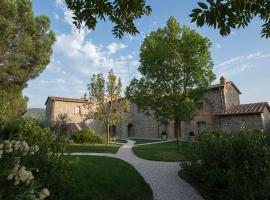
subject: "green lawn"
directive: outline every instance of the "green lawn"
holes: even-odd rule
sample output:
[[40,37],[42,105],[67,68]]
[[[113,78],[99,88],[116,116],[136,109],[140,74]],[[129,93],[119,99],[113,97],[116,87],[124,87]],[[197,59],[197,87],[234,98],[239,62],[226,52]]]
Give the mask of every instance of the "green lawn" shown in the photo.
[[117,153],[118,150],[121,145],[117,144],[111,144],[108,146],[104,144],[67,144],[65,149],[67,153],[76,152],[81,152],[98,153]]
[[177,151],[177,144],[174,140],[173,142],[160,143],[156,144],[144,145],[138,146],[134,146],[133,149],[134,154],[139,157],[145,159],[149,160],[166,161],[179,161],[183,159],[183,156],[180,149],[180,153],[178,152]]
[[[111,200],[138,200],[136,199],[144,200],[148,200],[153,199],[153,197],[151,189],[141,176],[132,166],[125,162],[121,160],[114,158],[105,157],[89,156],[80,156],[79,161],[75,168],[74,179],[72,185],[74,186],[70,194],[68,199],[85,200],[91,199],[92,200],[102,200],[106,199]],[[76,160],[78,157],[69,156],[68,158],[71,160]]]
[[135,145],[138,144],[152,143],[155,142],[160,142],[161,140],[147,139],[138,139],[134,138],[136,139],[131,139],[135,141]]
[[117,139],[117,140],[111,142],[123,143],[127,143],[129,141],[121,139]]

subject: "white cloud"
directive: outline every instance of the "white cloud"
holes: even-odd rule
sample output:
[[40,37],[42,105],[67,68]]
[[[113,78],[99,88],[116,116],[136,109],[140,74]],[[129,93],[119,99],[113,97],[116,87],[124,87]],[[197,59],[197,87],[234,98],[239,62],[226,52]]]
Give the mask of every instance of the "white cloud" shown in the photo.
[[217,43],[215,44],[216,48],[220,49],[221,48],[221,44]]
[[264,54],[263,52],[259,51],[258,52],[252,53],[246,55],[242,55],[231,58],[220,63],[214,68],[214,70],[217,74],[218,76],[222,75],[225,76],[229,76],[238,74],[246,71],[249,69],[256,67],[257,62],[264,59],[270,58],[270,54]]
[[57,21],[59,18],[60,18],[58,14],[56,13],[54,13],[54,16]]
[[111,43],[106,47],[109,52],[109,54],[113,54],[120,50],[121,49],[123,49],[127,47],[128,46],[121,43],[117,43],[113,42]]
[[65,1],[63,0],[55,0],[55,3],[58,8],[63,8],[65,5]]

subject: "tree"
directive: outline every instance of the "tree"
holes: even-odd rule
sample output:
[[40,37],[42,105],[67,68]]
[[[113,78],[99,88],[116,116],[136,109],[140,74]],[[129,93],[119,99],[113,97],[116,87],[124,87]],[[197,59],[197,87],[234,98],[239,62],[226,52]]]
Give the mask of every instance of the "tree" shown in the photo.
[[[193,119],[197,109],[201,104],[203,97],[203,93],[215,77],[212,71],[213,64],[209,50],[211,46],[209,39],[203,37],[193,30],[187,27],[181,27],[172,16],[167,22],[167,26],[154,31],[144,39],[140,49],[140,65],[138,69],[142,76],[140,79],[133,79],[127,88],[126,93],[127,97],[136,103],[146,112],[150,113],[155,118],[164,123],[168,123],[170,121],[174,121],[176,125],[176,137],[179,141],[179,130],[181,130],[181,121],[187,122]],[[179,142],[177,144],[179,150]]]
[[[52,46],[55,40],[55,35],[50,29],[50,22],[48,17],[44,16],[34,16],[32,9],[32,5],[30,0],[1,0],[0,13],[0,92],[1,90],[0,98],[0,102],[3,102],[7,105],[13,105],[13,107],[9,107],[14,113],[18,113],[22,108],[21,104],[26,103],[21,91],[27,86],[27,81],[35,78],[43,71],[50,60],[50,56],[52,52]],[[17,97],[16,103],[13,102],[16,100],[10,97]],[[8,94],[10,98],[4,95],[4,94]]]
[[60,138],[63,136],[67,136],[68,127],[69,127],[71,120],[68,115],[67,113],[61,113],[55,118],[57,119],[53,122],[52,129],[55,134],[58,141],[60,141]]
[[109,145],[110,132],[110,128],[118,123],[123,119],[125,110],[129,107],[129,103],[127,99],[121,97],[122,84],[120,78],[117,81],[117,78],[113,71],[114,70],[110,70],[108,74],[108,81],[105,83],[102,73],[93,75],[89,84],[88,83],[89,100],[86,107],[90,108],[89,112],[86,118],[91,119],[97,120],[98,124],[107,126],[107,145]]
[[12,120],[18,119],[21,116],[27,111],[27,104],[28,98],[23,96],[22,92],[20,89],[16,89],[16,87],[9,87],[11,88],[0,89],[0,127],[6,123],[7,121]]
[[[207,0],[207,3],[201,2],[198,3],[199,7],[194,9],[190,15],[192,18],[192,22],[196,21],[197,25],[200,27],[206,24],[211,27],[218,28],[222,36],[230,35],[231,29],[243,27],[244,28],[248,25],[253,18],[258,17],[265,22],[262,26],[261,36],[266,38],[270,37],[270,18],[269,14],[270,10],[270,4],[269,0]],[[74,17],[74,24],[80,29],[83,23],[90,29],[94,30],[99,19],[100,20],[106,21],[106,19],[116,25],[113,28],[113,33],[116,37],[121,38],[125,32],[131,34],[135,34],[139,32],[134,24],[134,20],[141,18],[144,15],[148,15],[152,12],[151,7],[145,4],[145,0],[119,0],[115,1],[101,0],[66,0],[68,8],[73,11]]]
[[266,38],[270,37],[270,1],[268,0],[211,0],[207,0],[207,3],[200,2],[198,3],[199,7],[193,10],[191,15],[190,13],[190,17],[192,17],[192,22],[196,21],[197,26],[201,27],[205,25],[205,24],[211,27],[218,28],[222,36],[230,35],[231,29],[240,28],[240,27],[245,28],[250,23],[253,18],[258,17],[265,22],[262,26],[261,36]]
[[67,7],[73,11],[74,17],[73,16],[75,26],[80,29],[83,23],[88,29],[94,30],[99,19],[104,21],[108,20],[112,22],[114,26],[112,31],[115,36],[119,38],[122,38],[125,32],[134,35],[139,32],[134,24],[134,20],[141,18],[144,15],[149,15],[151,12],[151,7],[146,5],[144,0],[118,0],[114,1],[102,0],[66,0]]

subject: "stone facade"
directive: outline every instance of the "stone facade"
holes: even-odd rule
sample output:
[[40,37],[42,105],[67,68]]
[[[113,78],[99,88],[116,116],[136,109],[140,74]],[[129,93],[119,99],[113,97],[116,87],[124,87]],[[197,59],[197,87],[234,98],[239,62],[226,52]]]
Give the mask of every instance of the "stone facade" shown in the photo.
[[[188,123],[184,122],[181,123],[181,139],[186,139],[184,140],[195,138],[203,131],[213,131],[236,132],[243,128],[250,130],[259,129],[270,130],[270,109],[268,103],[240,104],[239,96],[241,93],[233,82],[228,82],[222,77],[219,84],[212,85],[204,95],[204,100],[201,109],[197,111],[197,114],[192,121]],[[125,114],[125,119],[121,122],[112,128],[112,136],[120,138],[149,138],[160,139],[163,132],[166,132],[167,138],[175,138],[175,126],[173,121],[169,123],[166,127],[161,125],[158,121],[149,116],[145,115],[136,104],[133,103]],[[87,128],[95,131],[99,134],[105,134],[108,129],[104,126],[100,126],[93,120],[85,120],[84,117],[89,111],[85,106],[87,100],[58,97],[48,97],[46,103],[46,117],[49,125],[53,122],[60,113],[67,113],[69,117],[76,126],[79,129]]]

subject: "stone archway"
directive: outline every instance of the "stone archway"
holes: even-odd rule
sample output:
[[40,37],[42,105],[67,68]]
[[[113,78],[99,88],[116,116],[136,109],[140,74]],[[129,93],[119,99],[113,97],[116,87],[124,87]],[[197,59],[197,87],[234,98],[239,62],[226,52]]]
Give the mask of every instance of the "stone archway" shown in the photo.
[[135,131],[134,126],[131,122],[129,125],[128,123],[128,138],[134,138],[135,136]]

